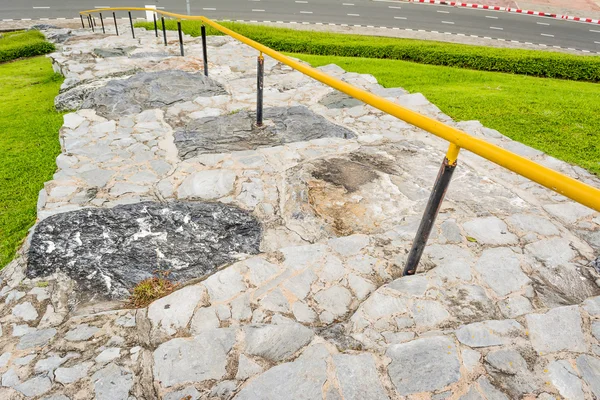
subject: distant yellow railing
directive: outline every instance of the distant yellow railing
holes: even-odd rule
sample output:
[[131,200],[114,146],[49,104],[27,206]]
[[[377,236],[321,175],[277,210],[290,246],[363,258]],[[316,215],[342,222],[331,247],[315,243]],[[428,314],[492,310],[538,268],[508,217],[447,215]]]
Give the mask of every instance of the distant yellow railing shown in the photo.
[[[456,163],[460,149],[465,149],[569,198],[596,211],[600,211],[600,189],[593,187],[502,148],[470,135],[460,130],[401,106],[391,101],[358,88],[311,67],[296,61],[272,49],[243,36],[203,16],[188,16],[150,8],[128,7],[119,7],[83,11],[79,14],[88,16],[105,11],[149,11],[180,20],[190,20],[199,21],[251,47],[296,70],[369,105],[448,141],[450,145],[444,161],[451,175],[452,170]],[[445,187],[438,188],[438,184],[443,180],[444,166],[443,164],[425,215],[435,210],[431,223],[435,220],[435,215],[445,192]],[[442,189],[438,200],[433,198],[436,189]],[[422,225],[419,230],[430,228]],[[405,272],[410,273],[410,267]]]

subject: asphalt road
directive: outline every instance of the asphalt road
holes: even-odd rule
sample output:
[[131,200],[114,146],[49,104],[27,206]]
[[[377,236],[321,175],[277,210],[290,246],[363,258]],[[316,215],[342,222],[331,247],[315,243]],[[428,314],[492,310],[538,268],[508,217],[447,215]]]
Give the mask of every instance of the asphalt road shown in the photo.
[[[255,21],[328,23],[406,29],[469,35],[581,50],[600,53],[600,25],[497,11],[394,1],[348,0],[190,0],[192,13],[218,19]],[[107,7],[156,5],[169,11],[186,14],[186,0],[0,0],[0,19],[76,18],[79,10]],[[134,17],[143,17],[144,13],[134,13]],[[123,18],[127,14],[122,12],[119,16]]]

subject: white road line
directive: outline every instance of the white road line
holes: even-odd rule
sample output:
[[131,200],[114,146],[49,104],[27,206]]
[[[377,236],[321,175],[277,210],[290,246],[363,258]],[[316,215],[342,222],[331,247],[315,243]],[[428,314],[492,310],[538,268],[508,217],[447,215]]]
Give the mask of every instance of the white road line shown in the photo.
[[490,27],[490,29],[501,30],[503,30],[503,28],[499,27]]
[[299,3],[304,4],[308,3],[308,1],[302,1],[299,0],[295,1],[295,3]]
[[366,25],[366,27],[370,28],[374,28],[374,26],[370,25]]
[[203,8],[203,10],[212,11],[216,11],[216,8]]
[[596,44],[600,44],[600,42],[596,41],[593,42]]
[[596,30],[591,30],[590,28],[590,32],[600,33],[600,31]]
[[405,17],[394,17],[394,19],[404,20],[408,19]]
[[536,24],[541,25],[547,26],[551,25],[549,23],[537,22],[536,23]]
[[342,3],[342,5],[347,6],[353,6],[356,4],[352,3]]
[[541,33],[542,36],[550,37],[554,37],[555,36],[551,34],[547,34]]
[[449,11],[445,11],[437,10],[438,13],[442,13],[449,14],[450,12]]
[[357,17],[361,15],[357,14],[347,14],[347,16],[356,16]]
[[399,6],[389,6],[390,9],[401,9],[401,7]]
[[1,21],[13,21],[13,19],[4,19]]
[[442,23],[447,24],[454,24],[454,22],[448,21],[441,21]]
[[20,20],[24,21],[29,21],[32,19],[30,18],[24,18]]
[[494,16],[484,16],[487,18],[494,19],[498,19],[498,17]]
[[300,11],[300,13],[305,14],[311,14],[314,12],[308,11]]
[[552,46],[555,48],[562,48],[559,46]]
[[48,9],[51,7],[47,6],[34,6],[31,8],[36,9]]
[[266,10],[262,9],[252,9],[252,12],[263,12]]

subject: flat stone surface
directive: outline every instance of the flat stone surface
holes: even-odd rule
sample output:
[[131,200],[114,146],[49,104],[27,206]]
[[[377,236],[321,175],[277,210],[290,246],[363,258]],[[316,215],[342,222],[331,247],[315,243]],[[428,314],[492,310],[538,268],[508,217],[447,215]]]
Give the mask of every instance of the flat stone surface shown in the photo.
[[388,368],[388,372],[391,380],[399,394],[404,395],[421,392],[438,390],[460,379],[460,365],[455,344],[451,339],[441,336],[418,339],[404,344],[391,345],[385,353],[392,361]]
[[490,383],[489,379],[483,376],[476,381],[479,385],[480,390],[487,400],[509,400],[509,397],[493,385]]
[[47,392],[51,389],[52,383],[48,377],[37,376],[15,386],[14,387],[15,389],[24,395],[30,397],[39,396]]
[[561,395],[566,399],[581,400],[585,399],[584,393],[582,389],[581,381],[578,377],[576,372],[568,361],[564,360],[559,360],[557,361],[552,361],[548,366],[549,374],[551,382],[558,390]]
[[13,307],[12,311],[12,315],[19,319],[26,321],[32,321],[38,318],[38,314],[36,310],[30,302],[26,302],[17,305]]
[[180,400],[184,399],[189,400],[196,400],[200,399],[200,392],[194,387],[191,386],[184,389],[177,391],[171,392],[167,394],[163,397],[163,400]]
[[302,400],[310,400],[322,398],[322,388],[327,378],[327,367],[326,358],[329,354],[323,345],[315,345],[306,349],[302,355],[295,361],[278,365],[270,369],[248,382],[235,397],[236,400],[253,400],[257,399],[268,400],[293,399]]
[[21,337],[16,349],[23,350],[36,347],[40,347],[46,345],[57,333],[56,329],[52,328],[46,328],[48,329],[37,330],[33,332],[26,334]]
[[479,243],[493,245],[500,245],[515,244],[519,241],[516,236],[508,231],[506,224],[498,218],[494,217],[484,217],[471,220],[463,224],[463,227],[469,236],[475,238]]
[[341,316],[348,312],[348,307],[351,301],[352,297],[351,293],[346,288],[338,286],[333,286],[333,287],[323,290],[315,294],[314,298],[322,309],[331,313],[335,317]]
[[244,380],[260,373],[263,372],[263,368],[258,364],[248,357],[242,354],[241,354],[238,361],[238,369],[235,377],[237,381],[238,380]]
[[575,252],[571,248],[569,240],[562,238],[554,238],[550,239],[545,239],[529,244],[525,246],[526,250],[539,260],[550,266],[554,266],[567,263],[575,256]]
[[325,106],[330,109],[351,108],[357,106],[364,105],[364,103],[344,93],[338,91],[334,91],[324,96],[318,103]]
[[89,109],[96,109],[97,114],[109,119],[115,119],[120,116],[133,115],[137,114],[144,110],[169,106],[178,102],[190,101],[198,97],[207,97],[226,94],[225,89],[218,83],[200,73],[192,74],[183,71],[173,70],[171,71],[147,72],[140,72],[126,79],[112,80],[102,87],[87,95],[80,108]]
[[201,382],[212,379],[221,379],[226,375],[227,354],[235,343],[235,332],[231,329],[226,328],[205,331],[191,338],[176,338],[162,344],[154,351],[154,376],[164,388],[187,382]]
[[577,367],[584,381],[585,381],[592,392],[597,398],[600,398],[600,358],[587,355],[582,355],[577,358]]
[[411,312],[415,323],[417,327],[432,327],[441,324],[449,318],[450,314],[443,305],[439,302],[431,300],[415,300],[411,308]]
[[57,368],[54,373],[56,381],[65,384],[69,384],[77,381],[84,378],[87,374],[88,371],[93,364],[92,362],[85,362],[73,366],[68,368]]
[[131,388],[132,389],[134,377],[133,373],[127,368],[119,366],[113,363],[111,363],[94,373],[91,377],[94,384],[95,399],[100,400],[107,400],[128,399]]
[[529,370],[525,359],[517,351],[510,349],[501,349],[489,352],[485,358],[487,363],[486,368],[491,375],[495,378],[504,389],[508,391],[512,398],[520,397],[521,394],[533,392],[537,389],[537,382],[533,375]]
[[86,341],[96,334],[100,329],[96,327],[85,324],[81,324],[70,330],[65,334],[65,339],[71,341]]
[[463,326],[456,330],[456,338],[462,343],[471,347],[484,347],[502,345],[510,342],[511,338],[517,335],[524,333],[523,327],[515,320],[494,320],[479,322]]
[[340,389],[344,398],[349,399],[370,399],[374,400],[383,399],[389,399],[384,389],[378,376],[375,362],[373,356],[370,354],[351,355],[347,354],[337,354],[332,357],[336,372],[337,379],[340,385]]
[[532,344],[536,351],[546,353],[550,353],[562,351],[585,352],[587,348],[581,327],[581,314],[576,306],[567,306],[553,309],[544,314],[528,314],[526,318]]
[[233,191],[236,178],[236,174],[232,171],[226,170],[208,170],[195,173],[186,178],[179,187],[177,193],[179,199],[192,199],[213,200],[218,199],[227,195]]
[[148,308],[148,317],[154,327],[160,328],[170,335],[175,334],[178,329],[185,328],[191,320],[194,311],[205,292],[204,287],[193,285],[182,288],[167,296],[153,302]]
[[348,129],[332,123],[304,106],[293,107],[283,107],[265,108],[263,112],[264,127],[258,128],[254,125],[256,120],[255,114],[244,110],[231,115],[202,118],[189,122],[185,128],[175,132],[175,142],[181,159],[187,159],[208,153],[224,153],[283,145],[283,144],[329,137],[352,139],[356,135]]
[[[170,270],[169,279],[179,281],[200,277],[213,272],[219,266],[232,261],[237,253],[258,253],[262,227],[249,213],[234,207],[218,203],[198,203],[176,202],[164,204],[145,202],[107,209],[90,209],[59,214],[48,218],[37,225],[29,252],[27,275],[32,278],[45,276],[54,273],[59,267],[86,290],[109,297],[121,298],[127,296],[131,288],[144,279],[152,277],[156,270]],[[71,258],[73,251],[79,255],[76,259]]]
[[249,326],[244,328],[246,344],[245,350],[245,354],[258,356],[277,362],[282,361],[292,356],[295,352],[299,350],[310,342],[314,335],[311,329],[307,328],[300,324],[296,323],[287,323],[285,324],[271,325]]
[[510,248],[494,248],[484,250],[475,266],[475,268],[479,273],[487,285],[499,296],[505,296],[513,292],[518,291],[531,280],[521,270],[519,257]]

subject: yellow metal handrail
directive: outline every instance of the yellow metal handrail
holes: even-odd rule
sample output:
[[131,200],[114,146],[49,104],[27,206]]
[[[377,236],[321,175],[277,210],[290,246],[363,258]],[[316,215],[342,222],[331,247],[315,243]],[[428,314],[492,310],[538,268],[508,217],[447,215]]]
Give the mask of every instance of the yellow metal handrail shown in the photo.
[[447,155],[448,160],[452,163],[456,161],[460,147],[476,154],[592,209],[600,212],[600,189],[591,186],[546,167],[502,148],[470,135],[460,130],[408,109],[386,99],[353,86],[316,69],[296,61],[274,50],[237,33],[203,16],[188,16],[150,8],[128,7],[119,7],[81,11],[80,15],[90,15],[97,12],[108,11],[149,11],[181,20],[191,20],[200,21],[225,34],[230,36],[251,47],[296,70],[369,105],[446,140],[451,143]]

